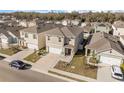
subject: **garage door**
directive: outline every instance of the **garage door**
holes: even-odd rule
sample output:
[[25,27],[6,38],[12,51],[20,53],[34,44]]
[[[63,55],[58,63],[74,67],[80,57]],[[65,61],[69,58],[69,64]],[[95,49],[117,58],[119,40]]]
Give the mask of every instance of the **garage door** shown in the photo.
[[112,65],[119,65],[119,67],[121,63],[121,59],[109,57],[101,56],[100,58],[100,62]]
[[38,51],[38,46],[33,44],[28,44],[28,46],[27,44],[28,48],[33,49],[37,49]]
[[62,49],[58,48],[56,48],[50,47],[49,50],[50,53],[61,54],[62,53]]

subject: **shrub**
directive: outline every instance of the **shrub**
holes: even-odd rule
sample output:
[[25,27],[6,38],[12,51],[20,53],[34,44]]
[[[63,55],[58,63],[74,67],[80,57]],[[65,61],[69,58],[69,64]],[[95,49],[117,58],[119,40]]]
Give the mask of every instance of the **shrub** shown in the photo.
[[124,74],[124,64],[121,64],[120,66]]

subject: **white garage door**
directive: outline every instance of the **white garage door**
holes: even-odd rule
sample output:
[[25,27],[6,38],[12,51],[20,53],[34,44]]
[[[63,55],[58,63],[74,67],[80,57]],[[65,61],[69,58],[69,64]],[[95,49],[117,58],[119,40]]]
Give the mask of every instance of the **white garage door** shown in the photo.
[[27,44],[28,48],[33,49],[34,49],[38,50],[38,46],[33,44]]
[[112,65],[119,65],[119,67],[121,63],[121,59],[109,57],[101,56],[100,58],[100,62]]
[[49,50],[50,53],[61,54],[62,50],[61,48],[56,48],[50,47]]

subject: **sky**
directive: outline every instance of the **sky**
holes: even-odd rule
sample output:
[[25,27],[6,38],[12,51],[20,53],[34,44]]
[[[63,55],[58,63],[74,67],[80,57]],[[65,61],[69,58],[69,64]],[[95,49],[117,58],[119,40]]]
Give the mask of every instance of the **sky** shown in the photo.
[[[60,10],[67,10],[68,12],[74,10],[94,10],[98,11],[111,10],[124,10],[124,1],[122,0],[0,0],[0,12],[14,12],[18,10],[23,10],[25,11],[30,10],[28,11],[33,10],[35,10],[39,12],[47,12],[46,10],[59,10],[59,12],[61,12]],[[40,10],[44,10],[45,11],[38,11]],[[4,10],[9,10],[7,11]]]

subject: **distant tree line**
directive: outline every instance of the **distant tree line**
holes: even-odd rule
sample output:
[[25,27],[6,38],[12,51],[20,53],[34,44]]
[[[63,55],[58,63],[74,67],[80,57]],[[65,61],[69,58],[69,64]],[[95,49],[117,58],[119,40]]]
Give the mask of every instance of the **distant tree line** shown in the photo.
[[76,12],[68,13],[43,13],[27,12],[23,12],[7,13],[3,13],[3,15],[8,15],[16,17],[18,19],[24,19],[31,20],[35,18],[38,18],[44,20],[56,20],[71,19],[79,19],[83,22],[108,22],[113,23],[115,21],[120,20],[124,21],[124,13],[119,13],[103,12],[94,12],[96,13],[89,11],[91,12],[85,13],[80,13]]

